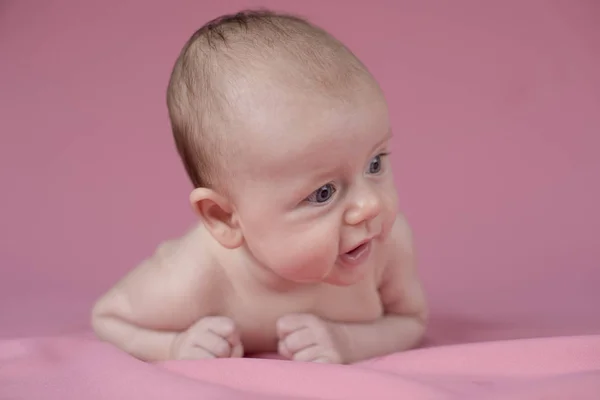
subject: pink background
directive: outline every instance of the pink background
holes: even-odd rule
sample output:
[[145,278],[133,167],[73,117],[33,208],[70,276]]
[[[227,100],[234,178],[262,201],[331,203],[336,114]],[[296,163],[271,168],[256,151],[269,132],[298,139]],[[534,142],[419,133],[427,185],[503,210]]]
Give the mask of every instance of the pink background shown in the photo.
[[599,245],[600,165],[600,3],[596,1],[415,1],[194,1],[164,2],[120,1],[86,2],[66,1],[34,2],[2,1],[0,10],[0,337],[58,334],[87,328],[88,312],[93,300],[164,240],[182,233],[195,220],[186,202],[190,187],[174,150],[165,108],[165,90],[170,69],[183,43],[198,26],[219,14],[258,5],[302,13],[341,38],[365,61],[387,92],[396,136],[393,151],[402,207],[414,225],[422,274],[433,312],[429,343],[439,344],[513,337],[600,332],[600,249]]

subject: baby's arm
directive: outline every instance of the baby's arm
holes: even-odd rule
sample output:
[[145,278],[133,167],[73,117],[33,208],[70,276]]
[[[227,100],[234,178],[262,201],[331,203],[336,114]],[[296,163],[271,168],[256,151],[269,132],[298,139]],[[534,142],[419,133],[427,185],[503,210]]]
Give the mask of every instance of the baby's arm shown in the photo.
[[95,303],[92,313],[92,326],[98,338],[111,343],[135,357],[147,361],[157,361],[173,358],[172,348],[179,334],[195,324],[202,317],[218,314],[219,310],[216,293],[218,288],[212,275],[214,270],[202,262],[197,249],[201,246],[198,229],[195,229],[180,239],[163,243],[152,256],[144,261],[119,282]]
[[342,324],[340,328],[345,356],[345,362],[355,362],[366,359],[406,350],[417,346],[424,336],[428,315],[428,308],[425,296],[416,271],[411,229],[403,216],[399,214],[394,226],[393,254],[390,262],[386,265],[381,277],[380,296],[384,309],[385,315],[377,321],[371,324]]

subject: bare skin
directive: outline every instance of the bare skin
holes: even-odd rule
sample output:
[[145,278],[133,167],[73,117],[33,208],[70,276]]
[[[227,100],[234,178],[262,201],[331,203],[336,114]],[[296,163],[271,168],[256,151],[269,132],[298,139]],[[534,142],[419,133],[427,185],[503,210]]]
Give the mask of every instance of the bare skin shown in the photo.
[[374,79],[355,81],[343,99],[286,87],[283,80],[267,86],[267,75],[236,84],[235,110],[237,122],[226,133],[234,156],[223,156],[226,189],[195,188],[189,198],[202,223],[179,239],[163,243],[153,256],[144,261],[97,302],[92,313],[92,324],[97,336],[141,359],[149,361],[229,357],[274,351],[290,360],[338,363],[351,363],[413,348],[424,336],[428,310],[416,269],[411,231],[398,206],[397,191],[389,158],[391,133],[387,105]]
[[410,229],[402,215],[398,216],[388,240],[377,244],[380,248],[372,262],[375,266],[363,280],[351,286],[337,286],[325,284],[294,285],[282,291],[271,289],[266,281],[273,278],[263,271],[240,274],[231,270],[240,266],[239,255],[224,251],[219,254],[211,254],[219,247],[201,224],[180,239],[164,243],[153,256],[142,263],[98,301],[93,311],[93,326],[98,336],[142,360],[195,359],[222,357],[240,357],[251,354],[277,352],[283,357],[294,360],[339,363],[350,363],[412,348],[418,344],[424,333],[427,314],[425,298],[416,274]]

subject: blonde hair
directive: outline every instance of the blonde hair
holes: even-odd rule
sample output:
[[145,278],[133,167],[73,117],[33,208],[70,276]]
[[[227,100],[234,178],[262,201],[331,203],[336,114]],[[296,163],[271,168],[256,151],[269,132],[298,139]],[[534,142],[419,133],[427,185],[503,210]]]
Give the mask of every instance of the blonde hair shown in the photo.
[[264,10],[249,10],[230,15],[224,15],[207,23],[195,32],[185,44],[175,63],[167,89],[167,105],[175,144],[186,171],[194,187],[214,187],[220,176],[221,161],[227,153],[227,145],[223,127],[231,120],[233,107],[227,96],[228,89],[235,87],[235,80],[252,69],[272,67],[273,60],[290,60],[285,70],[285,75],[292,77],[302,84],[342,96],[338,88],[352,84],[351,76],[368,74],[365,67],[344,45],[322,29],[297,16]]

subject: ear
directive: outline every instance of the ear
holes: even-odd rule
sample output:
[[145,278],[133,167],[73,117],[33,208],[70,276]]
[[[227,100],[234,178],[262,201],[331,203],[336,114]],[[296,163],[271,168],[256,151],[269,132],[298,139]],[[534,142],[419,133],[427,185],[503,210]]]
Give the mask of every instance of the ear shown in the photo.
[[195,188],[190,195],[190,201],[192,206],[203,222],[213,237],[222,245],[227,248],[232,249],[236,248],[242,245],[243,241],[243,234],[237,219],[234,208],[228,199],[213,190],[206,188]]

